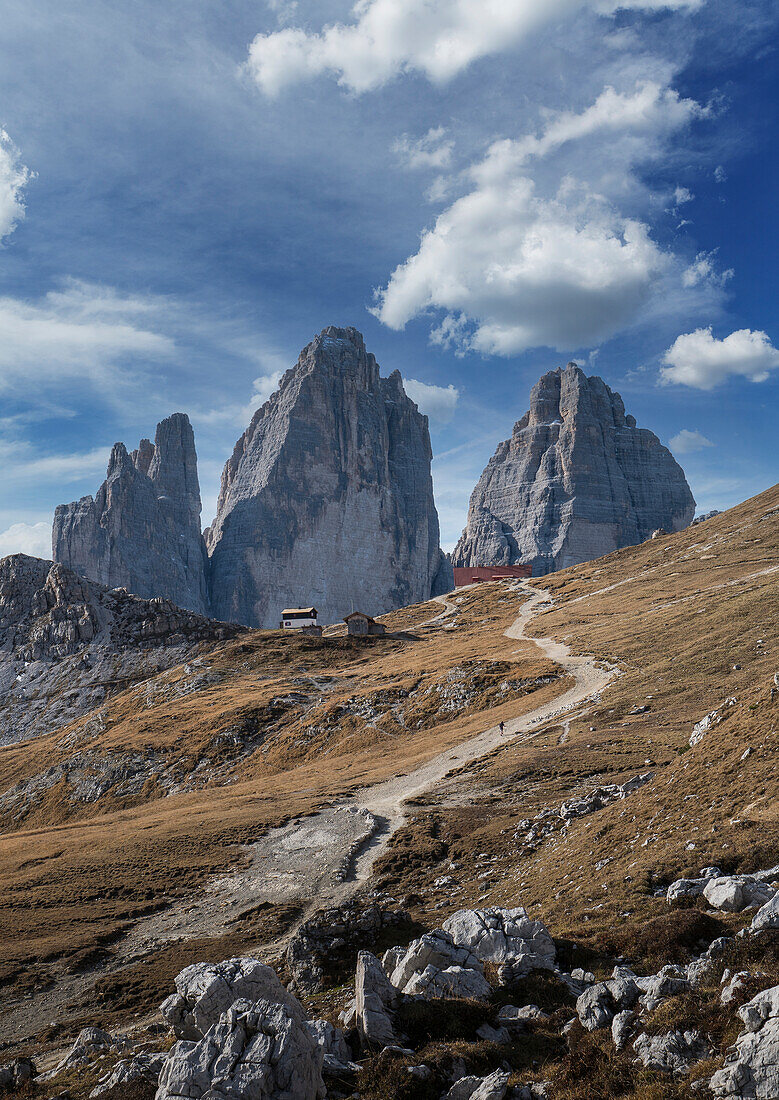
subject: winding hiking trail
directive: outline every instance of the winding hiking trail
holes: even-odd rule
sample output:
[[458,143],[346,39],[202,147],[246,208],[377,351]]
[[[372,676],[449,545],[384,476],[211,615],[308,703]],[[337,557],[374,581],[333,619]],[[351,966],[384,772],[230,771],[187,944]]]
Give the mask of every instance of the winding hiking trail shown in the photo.
[[[343,904],[369,879],[373,866],[394,833],[406,822],[406,801],[430,790],[453,770],[478,760],[514,738],[529,739],[539,734],[548,723],[595,701],[617,672],[589,656],[571,656],[568,646],[551,638],[530,638],[526,631],[538,611],[552,603],[549,594],[523,581],[512,589],[528,596],[504,637],[534,644],[575,682],[559,696],[506,723],[503,734],[496,725],[438,755],[412,771],[355,792],[343,802],[271,830],[245,848],[247,858],[244,866],[210,879],[201,893],[141,920],[118,945],[109,969],[115,973],[168,943],[202,937],[217,937],[228,931],[238,917],[264,903],[303,903],[300,921],[279,940],[255,945],[253,952],[268,960],[279,957],[297,926],[319,910]],[[42,991],[35,998],[12,1006],[0,1023],[0,1040],[34,1032],[42,1022],[59,1019],[75,998],[88,992],[96,974],[65,975],[50,989]],[[443,611],[414,628],[445,628],[445,619],[459,611],[457,604],[442,595]]]
[[[574,685],[555,699],[505,723],[503,735],[497,725],[437,755],[417,769],[355,792],[344,802],[272,830],[247,847],[248,865],[211,880],[201,896],[144,920],[127,939],[126,948],[130,955],[140,954],[171,940],[202,935],[219,936],[241,913],[263,902],[279,903],[306,902],[303,921],[317,910],[343,904],[370,876],[373,864],[386,848],[388,840],[406,821],[405,803],[432,788],[453,770],[478,760],[515,737],[535,737],[546,723],[595,700],[617,672],[591,657],[571,655],[567,645],[550,638],[529,638],[525,630],[540,608],[551,603],[549,594],[524,582],[514,589],[529,595],[505,636],[512,640],[532,642],[574,680]],[[445,596],[436,598],[445,610],[414,628],[438,626],[459,608]],[[283,941],[262,945],[266,955],[283,948]]]

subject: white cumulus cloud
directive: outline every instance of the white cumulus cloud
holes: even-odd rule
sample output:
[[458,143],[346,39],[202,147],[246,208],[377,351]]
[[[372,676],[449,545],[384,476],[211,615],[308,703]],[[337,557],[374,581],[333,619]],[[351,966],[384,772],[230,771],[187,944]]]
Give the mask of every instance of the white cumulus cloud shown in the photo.
[[721,340],[713,336],[711,326],[678,337],[663,357],[665,365],[660,369],[663,382],[681,384],[705,390],[711,390],[732,376],[742,376],[756,383],[766,381],[771,371],[779,368],[779,350],[774,347],[765,332],[746,329],[736,331]]
[[446,388],[422,382],[412,378],[403,378],[404,388],[409,397],[415,402],[421,412],[429,417],[431,421],[440,424],[447,423],[453,417],[460,395],[459,390],[450,384]]
[[446,131],[443,127],[431,128],[421,139],[413,140],[405,133],[393,143],[392,149],[401,159],[404,165],[411,169],[431,169],[440,170],[448,167],[451,162],[454,143],[446,138]]
[[[602,342],[635,316],[667,262],[641,222],[622,218],[598,204],[579,210],[562,193],[550,201],[536,197],[532,180],[517,178],[484,185],[460,199],[440,215],[433,229],[424,234],[418,252],[393,272],[388,285],[380,294],[375,314],[392,329],[402,329],[411,318],[430,308],[445,310],[449,316],[445,323],[456,344],[485,353],[507,355],[542,345],[563,349]],[[475,324],[470,335],[461,328],[464,316]]]
[[336,77],[339,83],[358,93],[377,88],[404,72],[420,72],[435,83],[449,80],[480,58],[512,49],[540,27],[569,18],[584,8],[606,16],[620,9],[655,11],[663,9],[696,9],[703,0],[424,0],[358,0],[352,10],[352,22],[327,24],[320,32],[310,33],[297,27],[286,27],[273,33],[257,35],[249,47],[248,70],[264,93],[273,97],[288,86],[325,74]]
[[0,238],[8,235],[14,228],[19,220],[24,214],[23,189],[32,176],[29,170],[21,164],[19,152],[5,131],[0,128]]
[[705,108],[656,82],[646,81],[623,93],[608,86],[584,111],[551,115],[541,133],[494,142],[485,156],[464,175],[471,189],[455,200],[423,235],[417,252],[394,270],[387,285],[378,292],[374,313],[391,328],[402,329],[409,320],[427,311],[444,311],[443,320],[433,328],[432,341],[461,350],[508,356],[543,344],[564,351],[599,343],[634,321],[653,295],[661,293],[664,277],[674,272],[676,260],[654,242],[642,218],[620,213],[624,200],[648,202],[650,198],[634,173],[635,165],[662,153],[671,134],[707,112]]
[[678,454],[686,454],[714,446],[713,442],[697,430],[681,429],[674,437],[670,439],[669,444],[672,450]]
[[0,558],[19,553],[41,558],[51,559],[51,523],[42,521],[32,524],[21,522],[14,524],[0,532]]

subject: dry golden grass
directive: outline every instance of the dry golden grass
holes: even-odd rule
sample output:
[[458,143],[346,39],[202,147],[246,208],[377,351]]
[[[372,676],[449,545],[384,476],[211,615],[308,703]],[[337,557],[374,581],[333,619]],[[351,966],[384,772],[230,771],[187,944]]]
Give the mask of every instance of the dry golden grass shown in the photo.
[[[713,863],[728,871],[764,868],[779,862],[779,701],[769,699],[773,674],[779,667],[779,486],[732,511],[693,528],[539,580],[553,595],[555,606],[535,619],[530,633],[566,640],[574,652],[592,653],[618,665],[621,673],[592,712],[526,742],[514,741],[442,786],[414,822],[394,837],[386,857],[377,869],[386,890],[401,897],[419,883],[452,874],[463,891],[452,897],[450,888],[429,891],[414,912],[417,918],[440,921],[449,909],[468,904],[525,904],[558,934],[597,946],[601,934],[631,922],[641,945],[640,926],[666,911],[665,901],[651,895],[673,879]],[[517,822],[600,783],[618,782],[650,769],[657,776],[649,786],[554,835],[529,855],[515,841]],[[697,747],[687,748],[692,725],[730,696],[738,700]],[[417,858],[434,826],[440,858],[426,864]],[[636,706],[649,706],[645,713],[631,714]],[[401,851],[412,870],[403,872]]]
[[[0,977],[8,992],[36,975],[41,988],[94,948],[108,949],[141,917],[196,890],[208,876],[241,860],[241,845],[292,818],[304,815],[365,785],[417,767],[447,747],[504,718],[513,717],[563,689],[554,679],[559,671],[531,645],[507,641],[501,634],[516,616],[521,601],[517,596],[494,590],[488,597],[463,599],[458,631],[435,630],[407,639],[313,639],[254,630],[215,648],[204,658],[210,681],[193,693],[176,698],[177,685],[192,678],[192,668],[173,669],[149,685],[131,688],[103,706],[100,733],[90,716],[50,736],[0,750],[0,792],[79,752],[109,754],[126,751],[158,753],[184,777],[205,758],[219,771],[219,780],[167,798],[158,784],[148,783],[140,794],[120,800],[109,793],[95,803],[72,802],[70,786],[63,780],[36,802],[22,821],[7,813],[0,842]],[[340,714],[344,705],[399,688],[415,691],[414,720],[407,730],[387,722],[368,723],[352,713]],[[451,667],[467,667],[470,661],[479,665],[467,679],[475,691],[471,704],[457,714],[437,713],[426,693]],[[234,764],[221,746],[220,733],[236,729],[247,731],[257,748]],[[495,682],[507,679],[528,682],[493,711]],[[281,708],[273,701],[286,696],[301,699]],[[538,678],[550,681],[528,696]]]
[[[779,702],[770,700],[770,681],[779,664],[779,487],[699,526],[542,579],[555,604],[534,621],[533,633],[567,641],[574,652],[595,654],[621,671],[590,712],[503,746],[417,801],[413,819],[394,836],[375,874],[386,896],[402,901],[425,925],[439,925],[451,909],[474,904],[523,904],[547,921],[569,966],[583,965],[605,974],[619,953],[644,968],[691,954],[712,930],[696,910],[670,914],[660,890],[671,880],[708,864],[747,871],[779,862],[779,809],[777,765]],[[0,953],[7,985],[43,986],[87,950],[110,946],[141,914],[192,892],[212,873],[241,858],[239,846],[270,827],[310,811],[365,785],[414,768],[443,749],[564,691],[563,677],[495,706],[495,684],[509,678],[534,682],[557,673],[530,643],[510,642],[502,636],[520,606],[518,596],[496,583],[458,594],[457,630],[419,626],[443,610],[436,602],[394,613],[384,621],[406,638],[315,640],[252,631],[204,655],[215,681],[187,697],[147,699],[144,686],[125,692],[103,707],[104,730],[68,747],[64,738],[88,726],[88,720],[50,737],[0,751],[0,791],[79,749],[155,751],[184,773],[204,758],[219,770],[219,782],[167,798],[153,785],[132,800],[73,805],[64,786],[50,793],[24,822],[6,822],[0,841]],[[585,1097],[589,1072],[604,1096],[683,1097],[689,1087],[633,1076],[597,1037],[586,1037],[557,1076],[559,1098]],[[653,783],[526,850],[517,839],[518,822],[593,786],[652,770]],[[133,1007],[146,1002],[189,951],[186,945],[127,976]],[[470,706],[453,716],[436,710],[433,691],[451,669],[467,667],[474,694]],[[367,722],[355,709],[387,699],[405,701],[410,723],[401,733],[386,714]],[[731,695],[738,700],[697,747],[686,745],[694,723]],[[252,754],[232,761],[218,736],[234,728],[262,735]],[[365,1095],[376,1095],[397,1070],[376,1065],[365,1081]],[[562,1066],[552,1034],[540,1037],[541,1065]],[[238,938],[196,947],[209,955],[245,942]],[[191,674],[179,668],[159,679],[173,686]],[[740,928],[745,916],[722,915],[722,929]],[[298,692],[304,700],[279,710],[278,698]],[[108,982],[104,1010],[122,999]],[[455,886],[433,887],[435,877],[453,876]],[[430,1059],[452,1055],[432,1043]]]

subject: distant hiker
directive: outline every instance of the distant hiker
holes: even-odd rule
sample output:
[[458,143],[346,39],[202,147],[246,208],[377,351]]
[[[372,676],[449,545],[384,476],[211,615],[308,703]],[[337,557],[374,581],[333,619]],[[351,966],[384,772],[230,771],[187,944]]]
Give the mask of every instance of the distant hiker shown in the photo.
[[504,732],[505,725],[503,721],[502,720],[499,724],[499,730],[502,735]]

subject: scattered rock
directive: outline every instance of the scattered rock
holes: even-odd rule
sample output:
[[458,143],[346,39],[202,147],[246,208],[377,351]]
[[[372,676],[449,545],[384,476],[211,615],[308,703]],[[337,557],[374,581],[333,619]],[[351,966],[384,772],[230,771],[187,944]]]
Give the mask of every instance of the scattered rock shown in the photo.
[[612,978],[604,982],[599,982],[591,986],[577,999],[576,1010],[582,1026],[589,1031],[610,1026],[615,1015],[619,1012],[633,1007],[640,995],[640,990],[633,973],[626,968],[615,967]]
[[734,1046],[728,1052],[725,1066],[714,1074],[709,1085],[714,1096],[734,1100],[775,1100],[779,1095],[779,985],[760,993],[737,1011],[747,1029],[740,1034]]
[[646,1034],[640,1035],[633,1045],[637,1057],[647,1068],[665,1071],[676,1075],[687,1073],[691,1065],[710,1056],[711,1050],[708,1044],[699,1031],[695,1030],[682,1031],[674,1030],[662,1035],[650,1036]]
[[636,979],[636,983],[642,991],[640,1002],[645,1012],[653,1012],[664,998],[686,992],[690,989],[690,983],[685,969],[675,965],[671,964],[662,968],[658,974],[645,978]]
[[617,1052],[621,1052],[625,1047],[630,1037],[634,1032],[638,1017],[632,1010],[627,1009],[619,1012],[614,1016],[611,1024],[612,1036]]
[[322,1050],[306,1028],[290,1012],[286,1005],[259,999],[253,1004],[246,1000],[237,1000],[219,1019],[198,1042],[179,1041],[173,1047],[161,1071],[156,1100],[316,1100],[326,1095],[322,1074]]
[[358,956],[355,980],[355,1005],[356,1013],[355,1022],[364,1041],[370,1045],[386,1047],[397,1043],[399,1036],[395,1033],[394,1020],[394,1013],[400,1003],[401,995],[388,979],[378,958],[369,952],[361,951]]
[[167,1051],[158,1053],[139,1053],[128,1059],[120,1060],[90,1093],[90,1098],[96,1098],[117,1087],[137,1081],[145,1081],[152,1085],[157,1086],[162,1068],[168,1057]]
[[10,1063],[0,1066],[0,1088],[9,1089],[16,1089],[24,1085],[37,1076],[37,1071],[34,1063],[29,1058],[19,1058]]
[[752,976],[749,971],[740,971],[732,975],[726,970],[727,980],[723,974],[723,981],[727,981],[722,990],[720,996],[720,1002],[723,1006],[727,1006],[739,997],[739,996],[747,986]]
[[177,992],[165,1000],[160,1009],[164,1019],[170,1024],[178,1038],[196,1041],[204,1036],[234,1002],[243,999],[253,1002],[259,999],[284,1005],[296,1023],[302,1023],[305,1017],[301,1006],[297,999],[284,988],[273,969],[253,958],[238,957],[215,964],[198,963],[187,967],[178,974],[175,980]]

